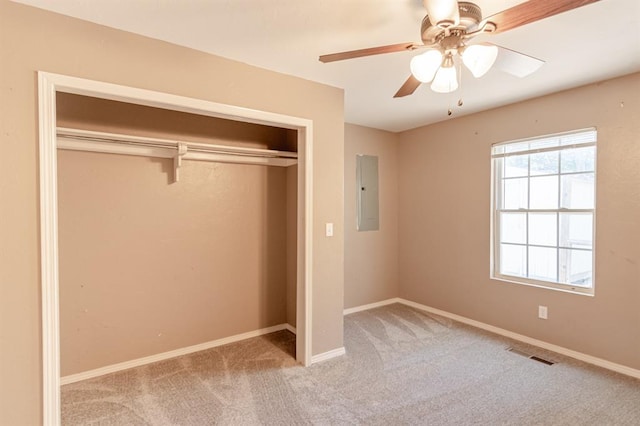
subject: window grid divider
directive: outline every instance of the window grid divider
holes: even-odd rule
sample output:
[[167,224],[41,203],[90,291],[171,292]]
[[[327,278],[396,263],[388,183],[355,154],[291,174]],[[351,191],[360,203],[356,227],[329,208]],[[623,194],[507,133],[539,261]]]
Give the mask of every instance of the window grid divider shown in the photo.
[[501,244],[516,246],[520,246],[524,247],[524,246],[528,245],[532,247],[545,248],[554,248],[568,250],[572,250],[590,252],[594,249],[590,248],[573,247],[561,246],[553,246],[537,244],[531,244],[511,242],[502,242]]
[[526,244],[526,259],[525,263],[526,269],[525,277],[530,278],[530,271],[529,262],[530,256],[529,233],[529,213],[531,206],[531,177],[530,179],[531,171],[531,160],[530,155],[527,155],[527,213],[525,214]]
[[[560,270],[560,217],[559,213],[556,213],[556,277],[556,281],[561,283]],[[562,196],[562,186],[561,171],[562,157],[563,153],[561,150],[558,155],[557,165],[558,175],[558,190],[557,205],[558,209],[562,208],[561,202]]]

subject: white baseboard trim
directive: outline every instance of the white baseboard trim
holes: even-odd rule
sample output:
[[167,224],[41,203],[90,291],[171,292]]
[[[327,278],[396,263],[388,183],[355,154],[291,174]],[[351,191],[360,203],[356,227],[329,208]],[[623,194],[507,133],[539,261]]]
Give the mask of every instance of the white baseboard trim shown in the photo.
[[132,368],[141,366],[155,362],[161,361],[180,356],[224,345],[286,329],[295,333],[295,328],[288,324],[281,324],[273,326],[211,341],[182,348],[128,361],[123,362],[91,370],[62,377],[59,384],[64,385]]
[[395,303],[401,303],[401,298],[392,298],[385,300],[360,306],[344,309],[343,315],[347,315],[358,312],[376,308],[384,306]]
[[554,352],[597,366],[629,376],[640,379],[640,370],[618,364],[599,358],[536,339],[471,319],[404,299],[398,298],[398,302],[414,308],[438,315],[475,327],[538,347]]
[[322,353],[321,354],[313,355],[311,359],[311,364],[313,364],[321,362],[340,356],[344,355],[346,352],[344,347],[340,347],[333,350]]
[[288,323],[285,323],[283,328],[289,331],[294,334],[297,334],[296,330],[297,329]]
[[382,301],[343,310],[345,315],[350,314],[383,306],[395,303],[400,303],[408,306],[444,317],[478,328],[554,352],[600,367],[629,376],[640,379],[640,370],[612,362],[553,344],[513,332],[474,320],[455,314],[401,298],[393,298]]

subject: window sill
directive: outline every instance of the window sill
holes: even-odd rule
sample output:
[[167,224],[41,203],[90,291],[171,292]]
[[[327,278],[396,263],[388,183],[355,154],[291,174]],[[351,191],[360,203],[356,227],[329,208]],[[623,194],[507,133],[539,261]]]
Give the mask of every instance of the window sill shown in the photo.
[[595,295],[594,287],[589,288],[579,287],[574,287],[557,284],[531,281],[525,280],[521,280],[515,277],[495,275],[491,275],[490,278],[492,280],[533,287],[573,294],[584,296],[594,297]]

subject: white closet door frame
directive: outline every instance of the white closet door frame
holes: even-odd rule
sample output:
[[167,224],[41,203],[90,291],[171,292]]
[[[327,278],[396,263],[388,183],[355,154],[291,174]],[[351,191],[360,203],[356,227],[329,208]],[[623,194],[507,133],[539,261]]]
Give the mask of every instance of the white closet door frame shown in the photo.
[[297,269],[296,359],[305,366],[311,365],[311,324],[312,298],[313,162],[313,121],[308,119],[222,104],[198,99],[38,71],[40,205],[41,227],[40,231],[41,251],[43,392],[43,424],[57,426],[61,422],[60,397],[60,356],[57,198],[56,92],[81,95],[214,117],[297,130],[298,142]]

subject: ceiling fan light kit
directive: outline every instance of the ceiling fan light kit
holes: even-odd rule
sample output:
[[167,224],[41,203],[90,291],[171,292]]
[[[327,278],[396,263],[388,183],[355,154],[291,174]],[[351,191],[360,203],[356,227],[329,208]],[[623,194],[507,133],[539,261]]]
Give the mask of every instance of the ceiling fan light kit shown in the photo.
[[474,45],[468,46],[462,51],[462,59],[465,66],[470,70],[474,77],[479,78],[486,74],[494,64],[497,58],[498,52],[497,46],[488,44],[487,45],[481,44]]
[[454,67],[449,67],[447,68],[441,67],[438,71],[433,81],[430,86],[433,91],[439,93],[449,93],[454,91],[458,89],[458,84],[456,72]]
[[483,77],[496,63],[496,68],[517,77],[524,77],[534,72],[544,64],[542,60],[489,43],[467,44],[470,40],[481,34],[493,34],[503,32],[599,1],[600,0],[529,0],[486,18],[482,19],[481,8],[473,3],[454,0],[423,0],[427,13],[421,24],[421,34],[422,44],[409,42],[319,56],[322,63],[401,51],[410,51],[427,48],[426,52],[412,57],[410,64],[411,75],[393,97],[401,97],[411,95],[423,83],[431,83],[431,89],[436,92],[447,93],[457,90],[459,77],[456,72],[455,56],[459,56],[464,64],[476,78]]
[[442,62],[442,55],[440,51],[434,49],[430,49],[425,52],[415,56],[411,59],[410,68],[412,75],[422,83],[428,83],[432,81]]
[[458,5],[454,2],[445,0],[445,1],[437,0],[433,1],[425,0],[423,3],[426,9],[431,22],[433,25],[443,29],[458,25],[460,18],[458,10]]
[[465,66],[470,70],[474,77],[479,78],[487,73],[497,59],[498,51],[497,46],[491,45],[478,44],[469,46],[462,47],[456,50],[451,50],[443,55],[439,50],[433,49],[428,50],[424,53],[414,56],[410,63],[411,74],[422,83],[428,83],[433,81],[431,88],[434,91],[440,93],[448,93],[457,90],[458,86],[458,77],[454,65],[454,54],[460,55]]
[[451,53],[447,53],[444,58],[442,64],[437,71],[430,87],[434,92],[441,93],[449,93],[458,89],[458,80],[454,62],[453,61],[453,56]]

